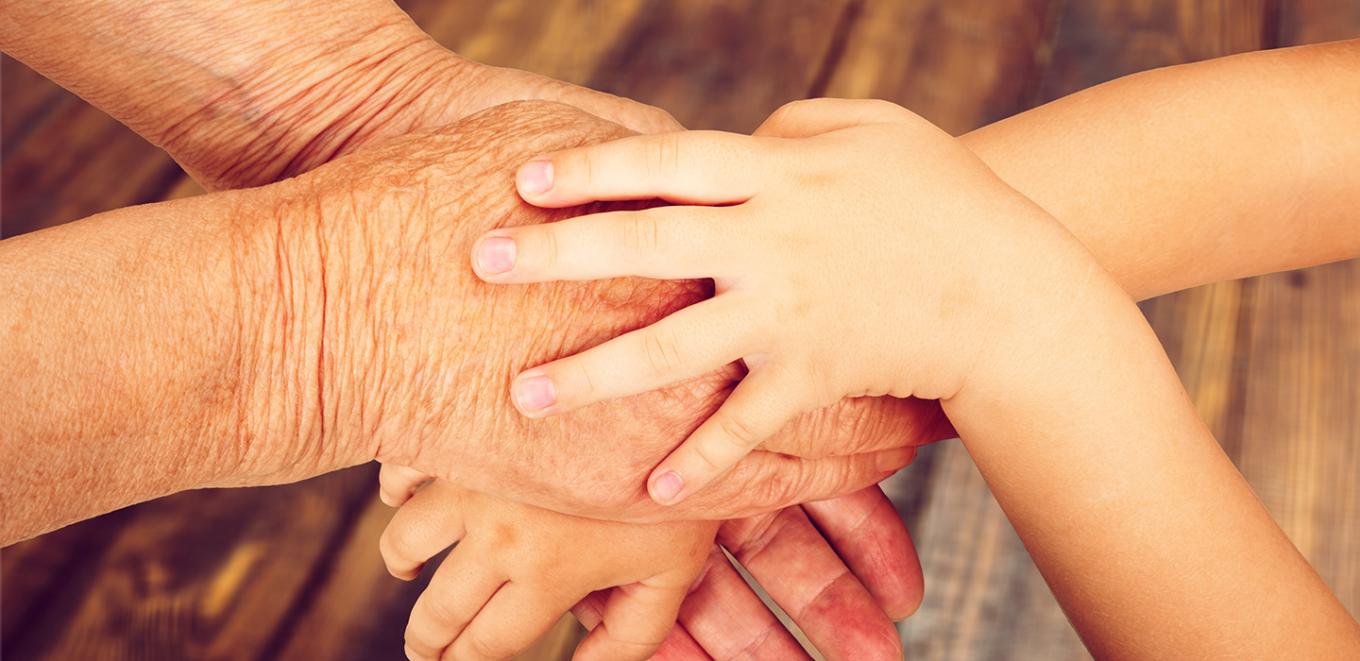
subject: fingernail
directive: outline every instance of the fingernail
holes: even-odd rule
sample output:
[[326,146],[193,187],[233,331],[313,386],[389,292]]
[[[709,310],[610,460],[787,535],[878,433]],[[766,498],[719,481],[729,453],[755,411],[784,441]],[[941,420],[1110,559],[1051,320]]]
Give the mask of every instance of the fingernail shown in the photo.
[[539,159],[525,163],[517,172],[517,188],[521,193],[538,194],[544,193],[552,187],[554,174],[552,161],[544,159]]
[[547,376],[534,376],[518,380],[514,385],[512,394],[518,408],[523,412],[536,412],[553,405],[556,400],[555,386]]
[[684,486],[683,478],[676,471],[669,470],[660,474],[652,481],[650,491],[654,500],[660,504],[665,505],[672,504],[677,498]]
[[506,237],[489,237],[481,240],[476,246],[476,258],[479,269],[482,273],[489,275],[496,275],[508,272],[514,268],[517,254],[516,245],[513,239]]

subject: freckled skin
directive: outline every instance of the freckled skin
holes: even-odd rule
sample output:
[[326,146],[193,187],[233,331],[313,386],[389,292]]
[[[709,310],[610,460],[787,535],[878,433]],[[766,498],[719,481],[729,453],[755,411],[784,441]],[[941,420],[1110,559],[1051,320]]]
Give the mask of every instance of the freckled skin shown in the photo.
[[[364,447],[367,455],[455,481],[469,488],[575,514],[632,520],[686,517],[698,512],[714,518],[770,510],[789,503],[849,492],[878,480],[911,458],[898,452],[889,466],[868,462],[815,465],[771,454],[738,468],[722,482],[678,508],[662,510],[648,499],[643,485],[648,471],[712,411],[739,375],[735,367],[660,391],[595,405],[564,415],[534,421],[521,416],[508,401],[509,379],[524,368],[573,353],[653,321],[711,294],[711,287],[701,283],[624,280],[505,287],[481,283],[469,269],[471,242],[489,228],[545,222],[588,212],[585,208],[548,212],[522,203],[514,191],[513,172],[519,164],[542,152],[627,135],[622,128],[557,103],[523,102],[495,107],[442,130],[417,135],[341,158],[308,174],[279,184],[282,194],[316,205],[315,246],[301,239],[296,244],[323,256],[326,289],[322,399],[327,436],[318,446]],[[766,448],[814,458],[831,446],[845,454],[908,446],[942,437],[948,430],[936,404],[888,399],[859,399],[802,417]]]

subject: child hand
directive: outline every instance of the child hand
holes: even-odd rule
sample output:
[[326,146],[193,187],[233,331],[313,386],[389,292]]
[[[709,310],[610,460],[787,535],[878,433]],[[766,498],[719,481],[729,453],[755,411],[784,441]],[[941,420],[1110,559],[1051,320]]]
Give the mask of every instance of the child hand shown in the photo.
[[673,504],[721,474],[797,414],[849,397],[886,395],[948,400],[968,386],[976,370],[994,369],[984,358],[1025,349],[1036,335],[1027,331],[1065,301],[1064,284],[1083,278],[1094,263],[1058,222],[995,176],[985,165],[948,135],[903,108],[880,101],[817,100],[788,104],[750,136],[704,131],[641,136],[548,154],[521,167],[516,181],[522,198],[538,206],[561,207],[597,200],[659,198],[684,206],[596,214],[546,225],[497,229],[482,237],[474,248],[473,270],[490,283],[514,283],[627,276],[715,279],[717,296],[579,354],[524,371],[512,384],[512,398],[525,414],[537,417],[660,387],[742,360],[750,371],[719,410],[652,472],[647,487],[660,504]]
[[[679,607],[713,547],[717,522],[684,522],[642,526],[578,518],[479,494],[445,481],[432,481],[407,498],[405,487],[390,488],[384,478],[384,498],[402,503],[379,543],[390,573],[409,581],[425,561],[451,543],[458,542],[416,602],[406,630],[407,655],[413,659],[489,659],[510,657],[540,637],[568,610],[596,590],[615,587],[605,604],[602,619],[577,649],[577,659],[644,659],[651,655],[672,630]],[[433,527],[444,534],[408,534],[412,529],[426,533]],[[406,480],[394,475],[393,484]]]

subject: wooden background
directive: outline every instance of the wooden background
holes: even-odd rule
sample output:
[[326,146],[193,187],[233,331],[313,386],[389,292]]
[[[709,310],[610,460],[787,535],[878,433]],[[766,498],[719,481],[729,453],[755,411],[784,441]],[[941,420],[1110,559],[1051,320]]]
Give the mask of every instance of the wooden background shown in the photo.
[[[956,133],[1126,73],[1242,51],[1360,36],[1360,0],[1125,0],[1091,1],[1023,0],[758,0],[647,2],[639,0],[403,1],[417,21],[448,46],[474,59],[536,71],[667,107],[687,126],[748,131],[781,102],[811,96],[882,97],[904,104]],[[192,492],[131,508],[4,549],[0,642],[6,659],[241,658],[400,659],[403,621],[424,581],[406,585],[385,575],[376,550],[376,537],[391,513],[376,500],[375,470],[371,465],[286,487]],[[1286,531],[1354,614],[1360,609],[1360,261],[1206,287],[1148,302],[1144,307],[1206,419]],[[889,487],[921,547],[927,582],[926,604],[901,628],[911,658],[992,659],[1063,659],[1086,655],[960,446],[948,442],[931,448]],[[169,159],[127,130],[12,60],[3,62],[3,230],[6,235],[69,221],[98,211],[199,192]],[[565,624],[525,658],[554,658],[576,631]]]

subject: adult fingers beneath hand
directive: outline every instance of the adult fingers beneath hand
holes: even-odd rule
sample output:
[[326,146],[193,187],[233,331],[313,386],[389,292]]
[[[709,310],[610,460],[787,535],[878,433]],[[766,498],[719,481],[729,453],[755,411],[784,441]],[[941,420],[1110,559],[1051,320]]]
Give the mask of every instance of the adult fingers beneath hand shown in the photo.
[[[707,653],[715,659],[742,659],[781,661],[808,657],[798,643],[747,584],[720,549],[715,547],[709,558],[703,576],[682,605],[679,614],[681,624]],[[774,515],[762,515],[764,519]]]
[[913,398],[873,397],[845,398],[835,405],[805,413],[767,440],[761,447],[765,450],[809,458],[846,455],[920,445],[955,436],[938,402]]
[[907,465],[915,456],[915,447],[904,447],[881,451],[810,459],[762,451],[753,452],[702,492],[696,493],[680,504],[664,509],[665,519],[679,518],[688,515],[692,518],[723,519],[744,517],[780,509],[797,503],[830,498],[854,492],[879,482]]
[[727,522],[720,530],[718,538],[798,625],[825,657],[832,660],[875,660],[900,659],[902,652],[900,638],[893,622],[812,524],[801,508],[791,506],[767,519],[761,517]]
[[461,508],[460,490],[445,482],[435,482],[405,503],[392,517],[379,539],[379,549],[389,572],[395,577],[409,581],[418,574],[426,561],[462,538],[465,532]]
[[890,618],[900,621],[914,613],[921,603],[924,588],[920,561],[909,532],[892,503],[877,485],[852,494],[828,500],[805,503],[802,507],[823,536]]
[[660,108],[615,95],[550,79],[561,88],[558,94],[554,96],[564,102],[643,134],[682,130],[683,126],[668,112]]

